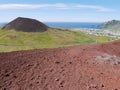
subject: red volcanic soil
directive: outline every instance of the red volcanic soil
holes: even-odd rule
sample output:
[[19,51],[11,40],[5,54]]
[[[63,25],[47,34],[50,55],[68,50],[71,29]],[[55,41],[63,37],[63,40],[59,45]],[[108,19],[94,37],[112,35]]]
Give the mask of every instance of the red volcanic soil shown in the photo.
[[0,53],[0,90],[120,90],[120,41],[117,41],[113,42],[102,44],[87,45],[66,47],[54,49],[45,49],[35,50],[21,51],[5,53]]

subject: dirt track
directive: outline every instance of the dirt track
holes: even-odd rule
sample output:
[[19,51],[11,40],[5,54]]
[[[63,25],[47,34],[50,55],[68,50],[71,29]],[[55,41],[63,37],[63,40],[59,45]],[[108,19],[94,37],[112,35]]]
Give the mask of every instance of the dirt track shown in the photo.
[[74,46],[62,48],[54,49],[44,49],[36,50],[22,51],[6,53],[0,53],[0,90],[120,90],[120,41],[116,41],[116,42],[109,43],[97,45],[96,45]]

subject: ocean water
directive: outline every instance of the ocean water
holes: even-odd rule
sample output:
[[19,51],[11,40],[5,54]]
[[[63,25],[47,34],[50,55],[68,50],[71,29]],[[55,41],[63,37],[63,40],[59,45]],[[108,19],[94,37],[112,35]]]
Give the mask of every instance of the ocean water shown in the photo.
[[0,23],[0,27],[4,26],[4,25],[8,23]]
[[[101,23],[85,22],[43,22],[50,27],[64,28],[90,28],[97,29]],[[5,25],[6,24],[8,23],[0,23],[0,25],[1,27]]]
[[47,26],[55,27],[68,28],[92,28],[97,29],[101,23],[85,22],[45,22],[45,24],[49,25]]

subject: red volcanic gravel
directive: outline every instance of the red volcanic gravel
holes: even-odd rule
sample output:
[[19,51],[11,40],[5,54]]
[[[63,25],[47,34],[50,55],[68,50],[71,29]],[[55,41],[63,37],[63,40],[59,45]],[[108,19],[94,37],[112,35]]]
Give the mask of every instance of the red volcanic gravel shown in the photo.
[[120,41],[114,41],[116,42],[111,42],[103,44],[84,45],[80,46],[74,46],[61,48],[53,49],[43,49],[35,50],[21,51],[4,53],[0,53],[0,90],[120,90]]

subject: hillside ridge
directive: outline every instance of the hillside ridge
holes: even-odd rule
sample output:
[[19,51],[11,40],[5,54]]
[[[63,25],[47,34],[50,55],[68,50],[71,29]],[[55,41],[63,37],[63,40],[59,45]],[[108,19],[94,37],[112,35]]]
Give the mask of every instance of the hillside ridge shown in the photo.
[[104,29],[115,30],[113,31],[118,30],[120,31],[120,20],[110,20],[112,21],[108,21],[103,23],[99,26],[100,29]]

